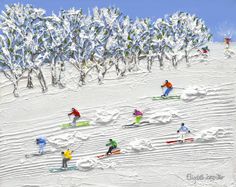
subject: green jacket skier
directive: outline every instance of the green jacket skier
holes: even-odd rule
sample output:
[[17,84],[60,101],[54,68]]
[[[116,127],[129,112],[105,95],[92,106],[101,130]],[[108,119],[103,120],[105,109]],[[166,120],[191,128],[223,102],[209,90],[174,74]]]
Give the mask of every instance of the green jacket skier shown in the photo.
[[109,139],[109,143],[106,144],[106,146],[110,146],[106,154],[107,154],[107,155],[112,153],[112,150],[117,148],[117,142],[115,140]]

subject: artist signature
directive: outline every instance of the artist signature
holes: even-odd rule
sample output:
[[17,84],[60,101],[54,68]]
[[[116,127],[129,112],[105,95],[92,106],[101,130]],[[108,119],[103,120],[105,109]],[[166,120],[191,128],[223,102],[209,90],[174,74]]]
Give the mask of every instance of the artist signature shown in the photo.
[[212,175],[208,174],[193,174],[189,173],[186,175],[186,179],[190,181],[194,181],[195,184],[197,180],[198,181],[212,181],[223,180],[224,177],[226,177],[219,174]]

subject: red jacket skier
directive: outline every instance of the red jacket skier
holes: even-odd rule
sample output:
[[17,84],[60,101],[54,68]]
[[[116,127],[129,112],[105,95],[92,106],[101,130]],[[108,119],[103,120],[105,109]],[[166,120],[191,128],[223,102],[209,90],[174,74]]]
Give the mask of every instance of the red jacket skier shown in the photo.
[[80,114],[80,112],[74,108],[72,108],[72,112],[68,114],[69,115],[67,116],[74,115],[73,122],[72,120],[72,125],[75,126],[76,125],[76,121],[81,117]]
[[231,41],[231,38],[228,37],[224,38],[224,39],[226,46],[226,48],[230,48],[229,47]]
[[80,117],[80,115],[79,111],[74,108],[72,108],[72,112],[67,115],[72,115]]
[[232,39],[227,37],[225,38],[224,39],[226,44],[229,45],[231,40]]
[[210,51],[207,45],[206,47],[202,47],[202,53],[204,54],[206,54]]

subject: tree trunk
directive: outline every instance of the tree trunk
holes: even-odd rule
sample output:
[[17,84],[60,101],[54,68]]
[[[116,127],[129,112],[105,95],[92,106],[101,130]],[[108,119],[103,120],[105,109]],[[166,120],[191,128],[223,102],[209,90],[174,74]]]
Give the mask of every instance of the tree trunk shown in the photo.
[[119,66],[117,61],[117,64],[115,66],[117,77],[119,75],[120,71]]
[[157,56],[158,58],[159,64],[161,68],[164,66],[163,61],[163,55],[162,54]]
[[55,86],[56,86],[58,82],[57,83],[57,79],[56,64],[56,58],[53,58],[51,65],[51,71],[52,85]]
[[[106,74],[109,69],[111,69],[114,64],[113,61],[110,60],[108,63],[108,64],[109,65],[105,64],[104,68],[104,72],[103,70],[102,75],[103,79],[104,79]],[[106,66],[110,66],[108,67]]]
[[123,62],[125,65],[126,67],[126,61],[125,63],[124,59],[117,59],[117,61],[115,65],[116,71],[116,73],[118,77],[121,76],[121,77],[125,75],[126,69],[125,67],[123,70],[122,72],[122,69],[120,67],[119,62],[120,64],[120,60],[123,60]]
[[18,80],[14,81],[13,84],[14,88],[13,93],[15,97],[19,97],[18,86]]
[[173,56],[172,57],[172,65],[175,67],[177,67],[177,62],[176,55],[175,55]]
[[105,67],[103,72],[102,73],[102,77],[105,78],[105,76],[108,70],[109,69]]
[[13,71],[12,69],[9,70],[10,74],[9,75],[8,71],[4,71],[3,69],[3,72],[6,78],[12,82],[14,87],[13,92],[13,93],[15,97],[19,97],[18,86],[18,81],[20,80],[18,80],[16,75]]
[[79,85],[81,88],[81,86],[86,84],[85,81],[86,74],[81,70],[80,73]]
[[43,74],[41,69],[40,68],[36,69],[38,70],[37,75],[39,81],[42,89],[42,92],[46,92],[48,90],[46,82]]
[[98,83],[101,84],[102,84],[102,81],[101,70],[99,66],[99,65],[94,66],[96,67],[97,72],[98,76],[97,74]]
[[27,84],[27,88],[31,88],[30,89],[34,87],[32,81],[32,77],[33,69],[31,68],[28,73],[28,79]]
[[136,55],[135,54],[134,61],[134,68],[133,66],[134,71],[137,71],[138,70],[138,66],[137,62],[138,64],[138,59]]
[[125,76],[127,69],[127,63],[125,58],[123,58],[121,59],[124,64],[125,68],[122,68],[124,69],[120,71],[120,76],[123,77]]
[[153,57],[151,56],[152,57],[149,56],[147,60],[147,69],[150,73],[152,68],[153,62]]
[[185,51],[185,57],[186,63],[189,63],[188,53],[186,49]]
[[65,88],[65,83],[63,83],[64,74],[65,70],[65,66],[64,62],[61,62],[60,65],[59,73],[58,82],[60,88]]
[[131,72],[135,67],[136,61],[136,57],[135,59],[134,54],[128,64],[128,71]]

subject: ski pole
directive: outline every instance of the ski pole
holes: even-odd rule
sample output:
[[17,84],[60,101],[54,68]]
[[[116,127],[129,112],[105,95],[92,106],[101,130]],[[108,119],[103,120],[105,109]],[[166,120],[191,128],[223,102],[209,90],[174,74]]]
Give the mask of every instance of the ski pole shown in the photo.
[[69,121],[71,121],[71,119],[70,115],[68,115]]
[[73,153],[74,152],[78,149],[83,145],[83,142],[80,142],[82,143],[78,145],[77,148],[73,149]]
[[161,85],[162,91],[163,96],[164,94],[164,90],[162,86]]
[[175,89],[184,89],[186,88],[176,87],[172,87]]
[[195,136],[197,135],[191,131],[190,132],[189,134],[191,134]]
[[196,136],[196,134],[191,132],[189,133],[193,135]]

